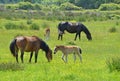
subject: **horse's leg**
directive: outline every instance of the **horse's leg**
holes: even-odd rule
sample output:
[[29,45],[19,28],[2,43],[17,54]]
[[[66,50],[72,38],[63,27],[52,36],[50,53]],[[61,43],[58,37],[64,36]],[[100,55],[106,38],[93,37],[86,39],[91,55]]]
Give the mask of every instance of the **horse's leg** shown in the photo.
[[17,63],[19,63],[18,58],[18,51],[20,50],[16,49],[15,53],[16,51],[16,59]]
[[64,57],[64,53],[62,56],[62,59],[65,63]]
[[74,54],[74,64],[76,60],[76,56],[74,52],[73,56]]
[[16,59],[17,63],[19,63],[18,60],[18,54],[16,54]]
[[21,58],[22,64],[24,62],[23,59],[24,53],[25,52],[21,51]]
[[35,51],[35,63],[37,63],[37,61],[38,51]]
[[63,35],[61,35],[61,41],[63,39]]
[[58,36],[58,41],[60,38],[60,33]]
[[76,40],[78,33],[77,35],[77,32],[74,40]]
[[33,57],[33,52],[31,52],[29,61],[31,64],[32,55]]
[[68,55],[66,53],[65,60],[66,64],[67,63],[67,59]]
[[82,57],[80,53],[78,55],[80,59],[80,60],[82,64]]
[[81,37],[81,33],[79,33],[79,41]]

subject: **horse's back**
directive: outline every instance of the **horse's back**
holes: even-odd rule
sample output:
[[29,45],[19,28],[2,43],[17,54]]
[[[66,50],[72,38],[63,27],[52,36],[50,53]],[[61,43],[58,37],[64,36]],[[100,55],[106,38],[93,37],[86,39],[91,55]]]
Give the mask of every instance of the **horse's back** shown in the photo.
[[17,39],[16,43],[19,49],[20,48],[22,50],[23,50],[27,52],[34,51],[38,50],[40,46],[39,47],[39,43],[40,43],[38,38],[35,36],[30,37],[28,36],[22,36],[15,38]]

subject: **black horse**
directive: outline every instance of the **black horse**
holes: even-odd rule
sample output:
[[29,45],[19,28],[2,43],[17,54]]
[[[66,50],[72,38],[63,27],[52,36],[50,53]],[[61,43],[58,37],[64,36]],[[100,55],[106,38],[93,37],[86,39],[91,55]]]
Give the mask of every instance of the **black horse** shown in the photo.
[[59,22],[58,29],[58,41],[61,37],[61,41],[65,30],[70,33],[76,33],[75,39],[73,40],[77,40],[76,39],[79,34],[79,41],[80,39],[80,35],[82,31],[85,33],[88,40],[92,40],[91,34],[87,28],[86,26],[81,23],[77,22],[78,23],[65,22],[61,22],[60,24]]

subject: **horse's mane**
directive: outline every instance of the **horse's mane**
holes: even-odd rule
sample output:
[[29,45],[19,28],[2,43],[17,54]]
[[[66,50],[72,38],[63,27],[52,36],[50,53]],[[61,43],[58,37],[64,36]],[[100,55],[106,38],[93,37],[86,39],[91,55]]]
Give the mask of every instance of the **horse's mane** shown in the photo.
[[84,25],[80,23],[78,24],[81,25],[83,31],[88,35],[88,34],[91,35],[91,34],[85,25]]
[[40,41],[40,48],[47,53],[48,53],[49,49],[49,47],[41,38]]
[[48,53],[49,49],[49,47],[42,39],[37,37],[38,36],[31,36],[34,37],[39,40],[40,44],[40,48],[47,53]]

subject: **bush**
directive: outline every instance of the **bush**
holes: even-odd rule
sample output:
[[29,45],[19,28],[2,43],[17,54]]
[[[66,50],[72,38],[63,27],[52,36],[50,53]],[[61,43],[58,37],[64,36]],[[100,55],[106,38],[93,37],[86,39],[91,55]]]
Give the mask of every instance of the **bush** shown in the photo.
[[106,10],[120,10],[120,5],[118,4],[111,3],[107,4],[101,4],[99,8],[99,10],[103,10],[101,11]]
[[29,10],[30,8],[30,10],[35,8],[33,6],[30,2],[20,2],[19,5],[19,9]]
[[65,3],[64,3],[60,5],[60,9],[65,10],[81,10],[83,8],[79,7],[78,7],[71,3],[67,2]]
[[18,26],[15,24],[11,22],[9,22],[5,24],[5,28],[8,29],[18,29]]
[[33,30],[39,30],[39,25],[35,23],[33,23],[32,25],[31,23],[30,29]]
[[114,27],[113,27],[109,29],[109,32],[112,33],[116,32],[118,30]]
[[115,57],[111,58],[107,60],[106,59],[106,64],[110,71],[110,72],[115,71],[120,71],[120,57]]

